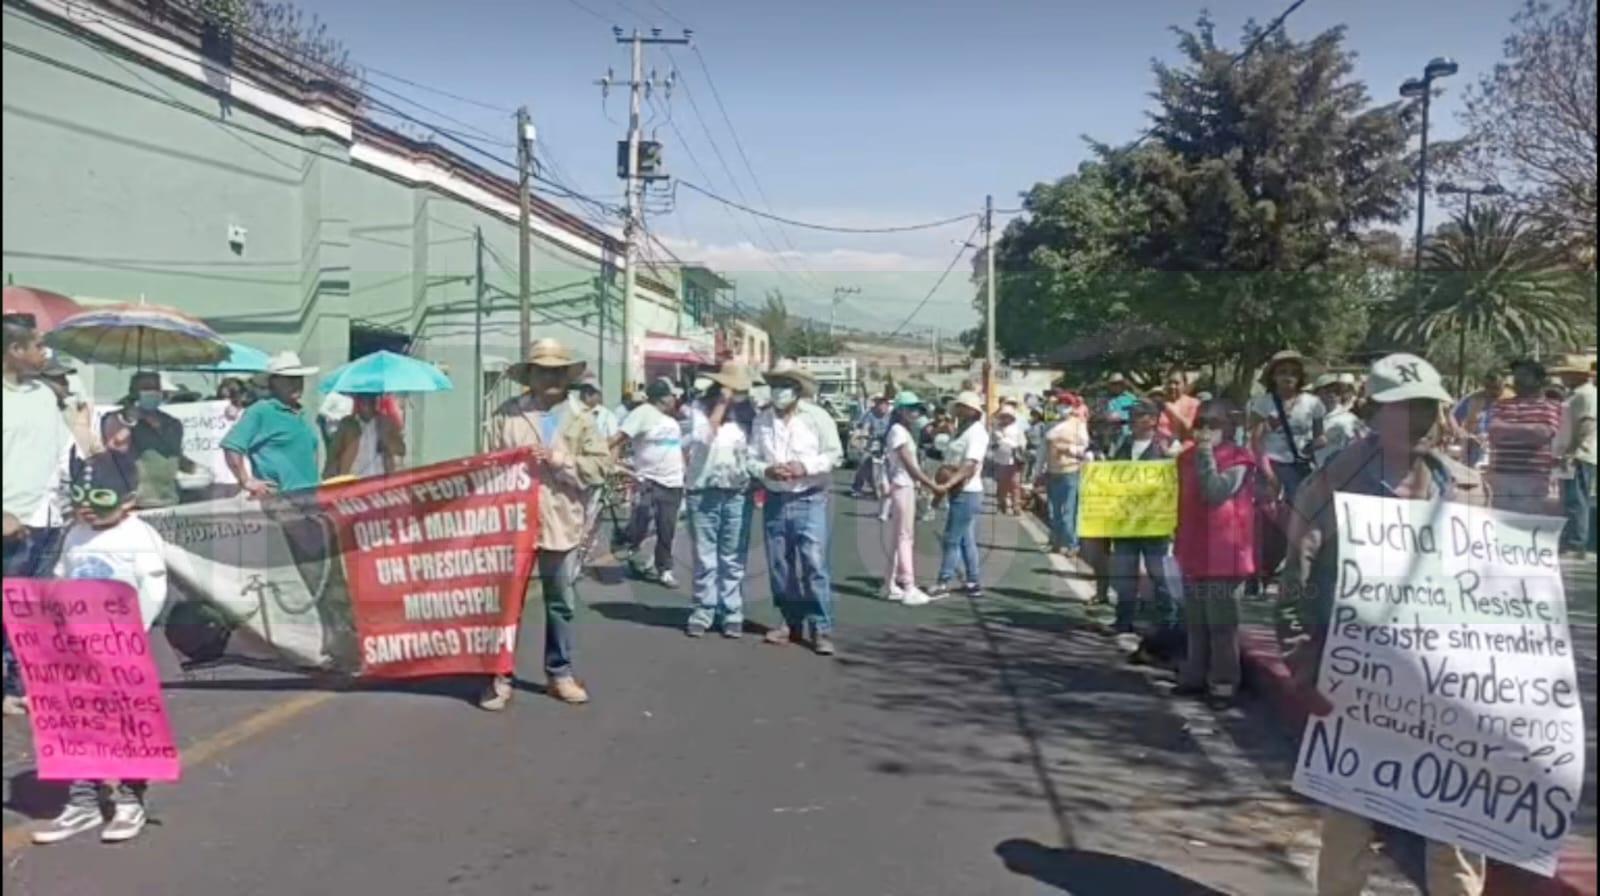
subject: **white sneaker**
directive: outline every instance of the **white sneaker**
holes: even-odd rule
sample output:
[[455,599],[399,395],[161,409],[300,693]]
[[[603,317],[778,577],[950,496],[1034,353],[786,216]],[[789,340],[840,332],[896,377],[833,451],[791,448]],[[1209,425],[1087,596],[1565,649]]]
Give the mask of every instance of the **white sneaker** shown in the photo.
[[892,602],[902,602],[905,598],[905,590],[892,583],[886,583],[880,592],[882,599]]
[[116,803],[112,820],[101,834],[102,842],[113,843],[131,840],[139,834],[146,824],[147,816],[143,805],[136,802]]
[[903,599],[904,606],[921,606],[931,603],[935,598],[919,588],[914,586],[905,591]]
[[68,805],[45,827],[34,831],[31,836],[33,843],[42,845],[58,843],[78,834],[91,830],[101,825],[104,820],[99,806],[87,807]]
[[678,584],[672,572],[668,571],[659,574],[656,580],[658,584],[666,588],[673,589],[677,588]]

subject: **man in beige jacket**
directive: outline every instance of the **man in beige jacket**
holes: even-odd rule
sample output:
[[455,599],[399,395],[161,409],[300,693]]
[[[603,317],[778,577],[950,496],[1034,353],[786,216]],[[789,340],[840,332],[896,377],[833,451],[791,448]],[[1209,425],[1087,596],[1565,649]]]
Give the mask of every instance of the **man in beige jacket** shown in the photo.
[[[538,572],[545,609],[544,655],[548,694],[571,705],[585,703],[590,697],[572,673],[573,631],[577,548],[585,533],[587,500],[590,491],[603,483],[611,465],[611,455],[590,414],[575,413],[566,398],[568,387],[580,377],[587,364],[574,358],[568,349],[553,339],[540,339],[530,347],[528,359],[509,368],[506,374],[527,387],[527,391],[499,406],[490,422],[489,449],[530,448],[538,464],[539,497]],[[495,675],[479,702],[482,708],[495,712],[507,706],[512,694],[511,675]]]

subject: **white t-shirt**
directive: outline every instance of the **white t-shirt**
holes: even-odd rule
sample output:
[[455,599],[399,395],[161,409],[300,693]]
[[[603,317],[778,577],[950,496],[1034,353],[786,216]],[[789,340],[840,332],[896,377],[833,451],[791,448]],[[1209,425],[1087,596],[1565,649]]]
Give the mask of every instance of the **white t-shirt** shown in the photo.
[[119,581],[134,587],[138,594],[140,611],[144,626],[148,631],[164,607],[167,591],[166,567],[163,555],[164,542],[153,527],[131,514],[114,526],[102,529],[80,522],[74,522],[63,537],[62,550],[55,572],[57,578],[109,580]]
[[982,418],[968,426],[966,430],[953,438],[945,455],[947,464],[961,466],[970,460],[978,465],[978,470],[962,484],[962,492],[982,493],[984,489],[982,474],[982,466],[988,452],[990,437]]
[[749,467],[749,440],[745,429],[732,419],[733,415],[730,409],[719,428],[713,433],[709,416],[698,404],[690,408],[690,426],[687,445],[688,462],[687,481],[689,488],[698,490],[711,488],[741,491],[749,485],[751,478]]
[[900,448],[904,446],[912,446],[914,455],[915,443],[909,431],[903,424],[895,423],[889,428],[885,441],[885,476],[890,487],[913,487],[915,483],[900,456]]
[[1294,439],[1293,449],[1287,439],[1271,393],[1263,393],[1252,399],[1249,405],[1249,414],[1266,422],[1263,450],[1269,459],[1282,463],[1293,463],[1297,456],[1303,460],[1311,458],[1310,448],[1318,423],[1323,420],[1326,410],[1320,399],[1308,392],[1301,392],[1283,404],[1284,415]]
[[654,405],[646,403],[635,408],[620,425],[619,431],[630,439],[635,472],[640,478],[668,488],[682,488],[685,480],[685,462],[683,448],[683,429],[680,421],[667,415]]
[[356,449],[356,454],[351,472],[356,477],[363,478],[384,475],[385,471],[378,433],[378,418],[359,422],[360,433]]
[[1014,420],[1010,423],[998,429],[993,444],[994,462],[998,465],[1012,465],[1020,462],[1022,452],[1026,449],[1027,439],[1027,429],[1019,420]]
[[[1596,418],[1596,385],[1591,382],[1582,385],[1573,390],[1565,405],[1562,427],[1563,434],[1566,438],[1559,447],[1558,455],[1564,452],[1571,439],[1571,435],[1582,420]],[[1596,463],[1597,443],[1597,432],[1592,428],[1587,437],[1578,447],[1577,459],[1590,464]]]
[[1143,459],[1154,439],[1148,438],[1146,439],[1133,439],[1131,446],[1130,457],[1136,460]]

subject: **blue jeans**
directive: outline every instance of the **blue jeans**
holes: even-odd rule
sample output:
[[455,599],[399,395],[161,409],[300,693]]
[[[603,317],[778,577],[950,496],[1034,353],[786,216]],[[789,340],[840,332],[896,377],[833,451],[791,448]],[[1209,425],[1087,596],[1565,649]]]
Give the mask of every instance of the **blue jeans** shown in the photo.
[[983,494],[979,492],[962,492],[949,496],[949,508],[942,540],[942,558],[937,580],[941,585],[955,579],[958,565],[965,565],[966,581],[969,587],[981,586],[981,568],[976,536],[978,519],[982,508]]
[[1592,524],[1593,504],[1593,494],[1596,468],[1594,464],[1578,461],[1574,465],[1574,475],[1570,478],[1561,480],[1561,494],[1567,521],[1561,540],[1561,547],[1570,550],[1588,550],[1591,540],[1590,528]]
[[819,490],[806,494],[768,491],[763,520],[771,589],[775,603],[791,631],[800,632],[808,621],[815,636],[831,635],[833,628],[833,607],[829,566],[829,501],[825,490]]
[[1139,575],[1141,565],[1152,581],[1154,593],[1154,624],[1157,629],[1176,628],[1180,620],[1176,596],[1183,592],[1175,558],[1171,554],[1172,541],[1168,538],[1130,538],[1114,540],[1111,564],[1111,581],[1116,591],[1115,628],[1118,632],[1133,632],[1135,622],[1140,580]]
[[[3,542],[3,554],[0,558],[0,576],[15,577],[48,578],[52,576],[64,528],[46,528],[26,527],[15,537]],[[4,692],[7,696],[22,696],[26,692],[18,662],[9,642],[9,636],[0,631],[0,638],[3,642]]]
[[720,618],[724,625],[742,623],[742,588],[748,548],[747,492],[725,489],[707,489],[687,495],[694,552],[692,591],[695,606],[689,620],[689,625],[710,628]]
[[1079,544],[1076,528],[1076,517],[1078,513],[1080,472],[1050,473],[1047,482],[1051,532],[1054,546],[1058,548],[1077,549]]
[[541,585],[545,615],[544,660],[546,674],[551,679],[572,677],[572,656],[574,648],[574,618],[576,602],[576,572],[574,560],[577,556],[576,551],[554,551],[539,549],[537,570]]

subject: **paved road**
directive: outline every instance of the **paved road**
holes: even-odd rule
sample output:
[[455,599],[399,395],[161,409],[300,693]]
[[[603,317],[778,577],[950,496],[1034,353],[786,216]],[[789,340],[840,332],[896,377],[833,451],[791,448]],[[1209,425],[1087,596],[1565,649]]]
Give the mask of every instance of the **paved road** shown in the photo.
[[[578,664],[596,699],[585,708],[566,707],[527,691],[501,716],[472,706],[473,683],[454,679],[380,690],[322,691],[304,680],[241,672],[169,683],[169,696],[189,760],[183,782],[155,790],[152,828],[135,843],[112,849],[91,841],[18,849],[8,828],[5,892],[87,896],[110,893],[658,894],[984,894],[1305,893],[1315,819],[1283,786],[1290,752],[1260,706],[1220,714],[1169,699],[1163,674],[1123,665],[1106,640],[1090,630],[1072,578],[1056,575],[1031,536],[1010,519],[986,517],[983,536],[991,595],[979,604],[955,599],[914,611],[872,598],[881,561],[869,507],[840,497],[834,554],[840,593],[841,657],[829,661],[798,648],[683,637],[684,597],[652,586],[589,584]],[[24,728],[6,720],[7,823],[52,811],[60,793],[30,780]],[[755,621],[775,621],[762,576],[750,588]],[[927,532],[920,567],[931,573],[934,547]]]

